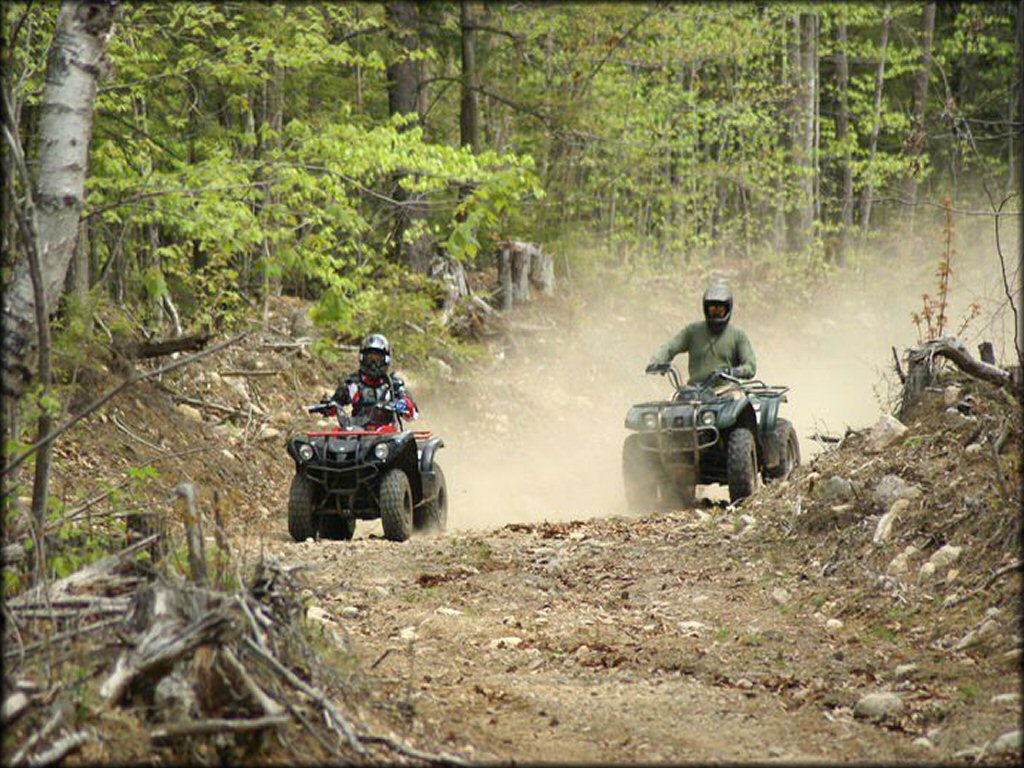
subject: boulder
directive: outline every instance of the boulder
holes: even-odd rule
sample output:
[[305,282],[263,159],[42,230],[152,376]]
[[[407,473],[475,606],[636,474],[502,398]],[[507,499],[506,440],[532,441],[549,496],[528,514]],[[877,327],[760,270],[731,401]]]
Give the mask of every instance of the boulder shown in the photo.
[[955,385],[948,385],[943,391],[943,404],[947,407],[954,406],[961,398],[962,391],[961,388]]
[[919,498],[922,494],[920,487],[914,484],[909,483],[897,475],[890,474],[882,477],[879,481],[872,495],[872,500],[880,510],[889,510],[896,501],[900,499],[912,500]]
[[899,681],[908,679],[916,675],[919,670],[918,665],[911,663],[899,665],[894,669],[893,675],[895,679]]
[[1016,754],[1021,752],[1024,741],[1022,738],[1022,731],[1018,728],[1017,730],[1006,732],[993,741],[986,750],[988,754],[999,756]]
[[897,717],[903,710],[903,702],[900,695],[893,692],[884,691],[871,693],[862,697],[854,707],[854,716],[875,721],[885,720]]
[[840,502],[848,500],[853,497],[853,485],[848,479],[838,476],[831,476],[814,484],[812,493],[820,500],[828,502]]
[[941,571],[946,569],[958,560],[963,548],[947,544],[932,554],[928,562],[934,565],[936,571]]
[[907,432],[907,427],[891,415],[885,414],[870,428],[866,435],[867,449],[871,451],[880,451]]
[[202,416],[200,411],[196,408],[190,405],[184,403],[180,403],[176,407],[177,412],[181,415],[193,421],[202,421]]
[[910,502],[906,499],[901,499],[896,500],[889,509],[879,520],[873,536],[873,544],[879,546],[885,543],[890,538],[893,525],[897,518],[910,507]]

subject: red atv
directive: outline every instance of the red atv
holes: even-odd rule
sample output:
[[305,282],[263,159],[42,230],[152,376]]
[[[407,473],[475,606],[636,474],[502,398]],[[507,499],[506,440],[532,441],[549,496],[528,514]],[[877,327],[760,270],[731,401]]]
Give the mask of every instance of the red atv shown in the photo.
[[325,539],[348,540],[353,536],[357,519],[381,519],[385,538],[394,541],[406,541],[413,531],[445,530],[447,521],[448,496],[445,477],[434,456],[445,442],[428,431],[407,431],[391,403],[378,404],[363,417],[354,419],[344,413],[341,405],[326,397],[321,403],[307,408],[307,412],[338,416],[338,426],[332,430],[308,432],[289,438],[286,449],[295,462],[296,472],[291,485],[288,508],[288,530],[296,542],[318,536]]

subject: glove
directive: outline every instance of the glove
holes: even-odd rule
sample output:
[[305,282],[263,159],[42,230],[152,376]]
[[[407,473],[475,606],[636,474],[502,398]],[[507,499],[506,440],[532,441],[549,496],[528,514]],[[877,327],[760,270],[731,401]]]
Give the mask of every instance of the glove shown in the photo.
[[657,373],[662,374],[669,370],[670,364],[668,363],[660,363],[652,361],[647,366],[645,370],[645,374],[653,374]]
[[395,401],[394,410],[399,414],[403,415],[407,413],[409,409],[407,401],[403,398]]

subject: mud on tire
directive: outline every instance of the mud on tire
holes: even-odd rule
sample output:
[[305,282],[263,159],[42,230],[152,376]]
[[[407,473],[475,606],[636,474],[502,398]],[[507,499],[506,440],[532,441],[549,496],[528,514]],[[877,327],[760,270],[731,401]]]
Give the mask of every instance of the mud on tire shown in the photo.
[[385,538],[392,541],[405,541],[410,537],[413,527],[413,500],[411,488],[407,477],[401,469],[392,469],[382,479],[379,492],[380,513]]
[[296,474],[292,481],[289,493],[288,510],[288,523],[289,533],[295,541],[300,542],[317,535],[317,527],[315,515],[316,497],[317,489],[315,484],[304,475]]
[[356,524],[356,520],[351,517],[346,517],[331,514],[319,516],[319,537],[326,540],[351,540],[354,535]]
[[730,503],[734,503],[739,500],[751,496],[756,489],[758,473],[756,447],[753,433],[745,427],[736,427],[730,434],[728,439],[726,472],[729,491]]
[[432,500],[425,503],[414,512],[414,528],[418,531],[445,531],[447,523],[448,496],[445,476],[440,466],[435,464],[433,468],[436,478],[437,496]]

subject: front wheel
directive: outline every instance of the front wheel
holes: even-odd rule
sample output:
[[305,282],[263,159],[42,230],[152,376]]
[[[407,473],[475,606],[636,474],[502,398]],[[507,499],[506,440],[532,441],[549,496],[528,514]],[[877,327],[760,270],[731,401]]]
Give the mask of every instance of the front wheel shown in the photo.
[[317,528],[314,510],[316,505],[316,485],[303,474],[296,474],[292,481],[289,494],[288,509],[288,523],[289,533],[297,543],[316,536]]
[[622,455],[622,471],[627,505],[630,510],[639,512],[650,509],[657,505],[658,499],[657,491],[659,478],[650,455],[640,444],[640,435],[630,435],[624,440]]
[[753,433],[745,427],[736,427],[730,434],[728,439],[726,472],[730,498],[730,502],[734,503],[753,494],[756,489],[758,472],[757,462],[756,445]]
[[800,465],[800,453],[797,435],[791,423],[784,419],[779,419],[772,431],[771,437],[779,448],[780,454],[780,462],[775,468],[765,468],[765,476],[770,479],[777,480],[787,479],[795,468]]
[[405,541],[410,537],[413,526],[413,501],[411,488],[406,474],[401,469],[393,469],[388,472],[381,481],[379,496],[381,518],[385,538],[392,541]]
[[414,526],[416,530],[442,532],[446,529],[448,509],[448,497],[445,476],[439,465],[434,464],[433,469],[435,476],[436,495],[434,499],[423,504],[416,512],[414,516]]

